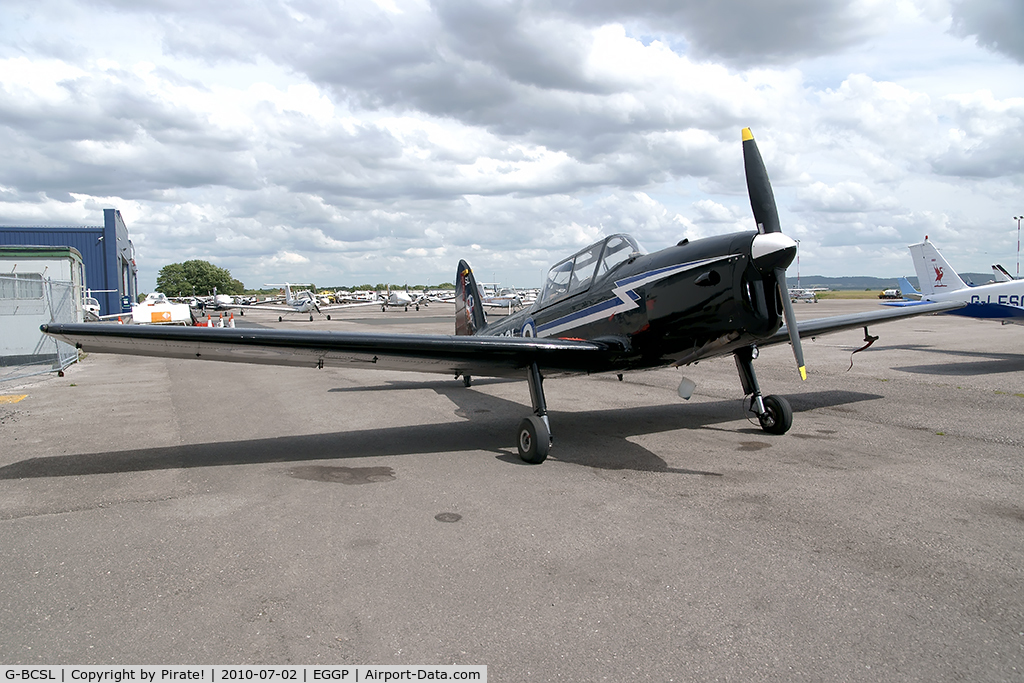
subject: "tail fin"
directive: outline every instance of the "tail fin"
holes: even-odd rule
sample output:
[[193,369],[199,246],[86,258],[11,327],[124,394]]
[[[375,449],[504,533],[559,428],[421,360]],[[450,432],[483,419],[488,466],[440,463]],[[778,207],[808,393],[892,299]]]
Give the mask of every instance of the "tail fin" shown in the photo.
[[901,295],[904,300],[921,300],[921,293],[914,288],[907,278],[901,276],[898,280]]
[[929,296],[936,293],[949,292],[967,288],[965,283],[926,237],[924,243],[909,245],[922,296]]
[[486,319],[482,304],[482,298],[481,293],[471,269],[464,259],[459,261],[455,282],[456,335],[472,335],[483,329],[486,325]]
[[1014,277],[1008,273],[1004,267],[999,264],[994,264],[992,268],[995,282],[1006,282],[1014,280]]

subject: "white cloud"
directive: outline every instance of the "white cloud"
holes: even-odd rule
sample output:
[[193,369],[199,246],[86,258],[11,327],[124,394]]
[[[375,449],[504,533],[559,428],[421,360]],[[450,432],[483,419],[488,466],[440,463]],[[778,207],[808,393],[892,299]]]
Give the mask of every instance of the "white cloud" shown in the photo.
[[841,182],[834,186],[829,186],[821,182],[816,182],[797,191],[796,195],[804,211],[817,211],[835,213],[861,213],[898,208],[898,203],[890,198],[877,200],[870,188],[855,182]]
[[12,0],[0,17],[0,223],[97,224],[103,206],[120,207],[137,243],[144,284],[167,262],[207,257],[250,284],[278,278],[336,284],[394,279],[449,281],[458,258],[470,253],[478,270],[503,272],[518,285],[535,284],[546,263],[611,232],[634,232],[647,248],[753,227],[743,179],[738,129],[751,125],[770,171],[785,230],[802,241],[805,273],[887,275],[916,233],[930,229],[948,256],[976,254],[978,242],[1007,247],[1005,219],[1021,210],[1011,203],[1024,185],[1024,103],[1008,84],[1024,82],[1014,42],[990,22],[1000,3],[963,4],[936,0],[876,1],[796,0],[781,7],[749,0],[630,3],[611,0],[493,3],[356,0],[343,6],[287,2],[164,3],[97,0],[86,8],[60,0]]

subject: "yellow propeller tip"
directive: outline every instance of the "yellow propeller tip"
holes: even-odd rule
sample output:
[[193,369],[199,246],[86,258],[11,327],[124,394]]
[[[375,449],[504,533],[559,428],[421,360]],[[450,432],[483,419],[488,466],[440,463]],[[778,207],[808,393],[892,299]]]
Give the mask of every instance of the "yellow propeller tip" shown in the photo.
[[806,380],[807,376],[805,366],[801,366],[800,365],[799,370],[801,377],[802,380]]
[[753,140],[753,136],[750,128],[742,128],[742,140],[744,141]]

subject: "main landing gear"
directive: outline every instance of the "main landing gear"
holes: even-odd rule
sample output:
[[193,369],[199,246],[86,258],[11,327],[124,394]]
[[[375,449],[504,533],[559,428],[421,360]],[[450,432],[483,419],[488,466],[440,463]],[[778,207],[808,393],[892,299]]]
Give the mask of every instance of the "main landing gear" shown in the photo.
[[517,443],[520,458],[527,463],[536,464],[542,463],[546,458],[553,440],[550,429],[542,384],[543,380],[537,364],[533,362],[528,369],[528,381],[534,414],[523,419],[519,425]]
[[751,363],[758,353],[755,346],[748,346],[734,351],[734,356],[744,393],[752,396],[749,410],[757,415],[761,428],[766,432],[780,435],[786,433],[792,425],[793,416],[792,409],[787,399],[781,396],[770,395],[763,398]]
[[[542,384],[543,380],[537,364],[533,363],[527,369],[527,377],[534,414],[523,419],[520,423],[517,434],[517,447],[521,460],[531,464],[540,464],[546,459],[553,441],[550,429]],[[472,386],[472,377],[468,374],[461,374],[463,382],[467,388]]]

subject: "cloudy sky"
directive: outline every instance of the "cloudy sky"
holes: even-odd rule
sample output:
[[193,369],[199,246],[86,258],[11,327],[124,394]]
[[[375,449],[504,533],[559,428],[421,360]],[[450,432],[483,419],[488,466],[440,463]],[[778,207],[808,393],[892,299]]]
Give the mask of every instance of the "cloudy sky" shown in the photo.
[[451,282],[458,258],[469,259],[481,280],[537,286],[548,263],[609,233],[632,232],[648,251],[697,237],[754,228],[742,172],[741,127],[751,126],[767,164],[786,233],[801,241],[801,274],[896,276],[913,272],[906,246],[928,234],[959,271],[987,271],[994,261],[1016,269],[1018,217],[1024,209],[1024,1],[1012,0],[400,0],[3,0],[0,23],[0,225],[98,225],[105,207],[119,208],[136,244],[141,289],[151,290],[160,267],[193,258],[208,259],[251,286],[286,280],[325,284]]

